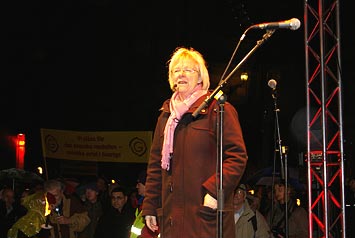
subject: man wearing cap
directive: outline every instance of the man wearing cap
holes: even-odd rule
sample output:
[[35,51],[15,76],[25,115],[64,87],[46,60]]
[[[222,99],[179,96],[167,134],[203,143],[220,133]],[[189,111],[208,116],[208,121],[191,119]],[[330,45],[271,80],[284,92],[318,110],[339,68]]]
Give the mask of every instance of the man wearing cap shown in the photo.
[[234,199],[233,201],[235,213],[235,238],[268,238],[272,237],[271,232],[267,223],[265,219],[261,213],[257,210],[252,210],[249,205],[247,198],[247,193],[245,184],[241,184],[234,190]]
[[88,214],[91,221],[81,234],[80,232],[79,238],[93,238],[94,236],[95,231],[99,218],[102,216],[103,212],[102,204],[101,203],[98,199],[99,190],[96,183],[94,182],[88,184],[84,186],[85,192],[85,200],[84,204],[88,211]]

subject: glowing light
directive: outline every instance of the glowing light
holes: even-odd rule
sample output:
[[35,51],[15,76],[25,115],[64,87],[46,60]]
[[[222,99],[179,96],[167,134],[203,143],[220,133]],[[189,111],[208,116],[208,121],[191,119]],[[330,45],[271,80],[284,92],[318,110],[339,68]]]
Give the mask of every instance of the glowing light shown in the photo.
[[301,200],[300,199],[296,199],[296,203],[298,207],[299,206],[301,205]]
[[37,167],[38,172],[39,174],[43,174],[43,168],[41,167]]
[[113,178],[111,181],[112,184],[116,183],[116,182]]
[[51,210],[49,208],[49,204],[47,198],[47,196],[45,196],[45,216],[48,216],[51,212]]
[[18,134],[17,137],[17,146],[25,146],[25,135],[23,134]]
[[17,135],[16,140],[16,167],[22,169],[24,169],[24,165],[25,147],[25,135],[20,133],[20,134]]
[[241,81],[247,81],[248,79],[248,73],[246,72],[242,72],[240,77]]

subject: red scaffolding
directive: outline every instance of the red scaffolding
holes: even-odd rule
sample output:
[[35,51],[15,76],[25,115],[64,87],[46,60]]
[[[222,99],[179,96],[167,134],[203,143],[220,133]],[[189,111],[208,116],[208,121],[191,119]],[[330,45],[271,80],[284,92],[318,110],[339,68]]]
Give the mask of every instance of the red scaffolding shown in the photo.
[[308,201],[309,223],[309,237],[346,237],[345,226],[344,172],[343,130],[342,119],[342,89],[341,78],[340,33],[339,1],[333,0],[315,0],[309,1],[305,0],[304,5],[305,60],[306,64],[307,110],[307,154],[308,178]]

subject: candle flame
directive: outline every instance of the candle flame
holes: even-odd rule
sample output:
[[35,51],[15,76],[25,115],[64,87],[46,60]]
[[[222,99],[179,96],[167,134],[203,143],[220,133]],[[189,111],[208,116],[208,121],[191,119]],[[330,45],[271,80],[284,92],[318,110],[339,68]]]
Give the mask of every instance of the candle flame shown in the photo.
[[51,210],[49,208],[49,204],[47,198],[47,196],[45,196],[45,216],[48,216],[51,212]]

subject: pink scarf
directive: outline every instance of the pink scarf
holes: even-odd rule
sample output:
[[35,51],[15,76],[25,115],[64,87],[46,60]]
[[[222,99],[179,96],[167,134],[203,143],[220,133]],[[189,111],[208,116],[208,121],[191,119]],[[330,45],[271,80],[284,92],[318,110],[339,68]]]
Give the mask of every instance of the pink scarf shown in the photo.
[[195,89],[191,96],[183,101],[179,100],[179,93],[177,90],[172,96],[170,102],[170,109],[171,113],[167,121],[164,132],[164,141],[162,151],[161,167],[168,171],[170,166],[170,160],[172,156],[173,152],[173,146],[174,132],[177,125],[182,116],[186,113],[192,104],[199,98],[207,93],[207,90],[202,90],[200,83]]

